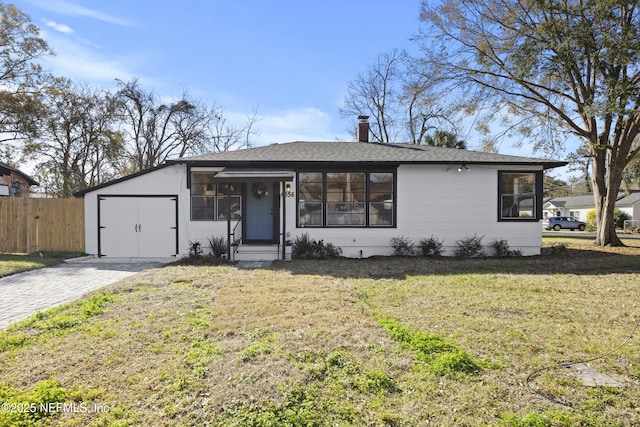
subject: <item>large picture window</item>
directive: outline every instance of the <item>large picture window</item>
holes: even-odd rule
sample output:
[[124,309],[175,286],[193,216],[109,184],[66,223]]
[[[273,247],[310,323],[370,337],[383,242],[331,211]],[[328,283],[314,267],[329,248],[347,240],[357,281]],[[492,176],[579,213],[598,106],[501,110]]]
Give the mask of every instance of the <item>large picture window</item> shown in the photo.
[[395,223],[394,172],[339,171],[329,172],[298,172],[298,225],[302,227],[393,227]]
[[537,220],[541,218],[542,206],[542,172],[515,172],[501,171],[499,174],[499,220]]
[[[206,221],[219,220],[227,220],[230,205],[231,210],[231,219],[234,220],[241,218],[242,202],[241,189],[240,184],[216,184],[214,181],[215,174],[210,172],[193,172],[191,176],[191,219],[195,221],[200,220]],[[231,197],[227,199],[227,191],[230,191]]]
[[394,209],[394,177],[393,173],[384,172],[386,173],[369,173],[369,223],[373,226],[388,226],[393,225]]
[[365,226],[365,173],[341,172],[331,173],[326,174],[327,185],[326,196],[326,212],[327,210],[326,224],[330,226],[336,225],[339,226],[345,225],[360,226]]
[[299,225],[304,226],[323,226],[323,174],[318,172],[305,172],[298,174],[298,197]]

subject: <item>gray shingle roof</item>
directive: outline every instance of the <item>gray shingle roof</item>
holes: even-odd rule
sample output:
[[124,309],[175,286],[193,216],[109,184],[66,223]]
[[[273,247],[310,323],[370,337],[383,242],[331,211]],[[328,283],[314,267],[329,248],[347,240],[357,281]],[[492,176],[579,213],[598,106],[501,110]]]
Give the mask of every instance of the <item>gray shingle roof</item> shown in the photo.
[[[572,208],[578,208],[591,207],[595,206],[594,197],[593,195],[585,195],[581,196],[561,197],[555,197],[547,201],[549,203],[557,207]],[[630,206],[639,201],[640,201],[640,192],[634,192],[626,196],[620,191],[616,202],[616,206]]]
[[640,192],[634,192],[620,199],[616,202],[616,206],[631,206],[640,201]]
[[563,207],[567,208],[576,207],[587,207],[594,206],[594,195],[584,195],[582,196],[558,197],[552,198],[549,202],[557,207]]
[[168,161],[172,163],[186,163],[267,162],[302,163],[313,162],[349,162],[430,163],[439,163],[443,164],[456,163],[476,164],[481,163],[504,164],[524,164],[541,165],[547,168],[562,166],[567,162],[544,159],[499,154],[449,148],[425,146],[410,144],[388,144],[353,142],[290,142],[246,149],[209,154]]

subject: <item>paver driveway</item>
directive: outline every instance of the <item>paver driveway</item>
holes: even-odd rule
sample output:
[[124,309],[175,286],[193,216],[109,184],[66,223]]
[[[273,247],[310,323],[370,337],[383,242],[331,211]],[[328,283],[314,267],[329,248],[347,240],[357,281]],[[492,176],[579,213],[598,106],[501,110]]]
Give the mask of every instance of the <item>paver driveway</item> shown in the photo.
[[5,329],[13,323],[25,319],[39,310],[46,309],[78,298],[88,292],[118,281],[146,269],[159,267],[172,260],[137,260],[133,263],[129,260],[115,260],[103,261],[93,258],[85,260],[75,260],[52,267],[35,270],[6,277],[0,279],[0,329]]

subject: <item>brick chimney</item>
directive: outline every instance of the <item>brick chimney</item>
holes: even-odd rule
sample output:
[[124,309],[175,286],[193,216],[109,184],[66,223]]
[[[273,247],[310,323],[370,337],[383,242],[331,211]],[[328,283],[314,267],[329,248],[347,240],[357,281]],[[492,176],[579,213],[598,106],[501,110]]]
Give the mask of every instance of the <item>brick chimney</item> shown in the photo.
[[368,123],[369,116],[362,115],[358,117],[359,122],[357,126],[357,138],[358,142],[364,142],[369,143],[369,121]]

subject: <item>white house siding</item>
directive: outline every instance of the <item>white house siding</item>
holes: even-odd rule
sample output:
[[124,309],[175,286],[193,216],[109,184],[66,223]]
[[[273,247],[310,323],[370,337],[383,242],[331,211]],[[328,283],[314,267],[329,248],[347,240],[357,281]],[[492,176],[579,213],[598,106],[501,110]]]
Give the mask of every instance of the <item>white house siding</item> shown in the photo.
[[139,176],[129,179],[86,193],[84,197],[85,213],[85,228],[86,250],[88,254],[98,255],[98,233],[97,228],[98,196],[137,195],[143,196],[160,195],[178,195],[178,241],[179,255],[186,255],[189,250],[189,242],[199,241],[205,250],[208,243],[208,238],[213,236],[222,235],[226,236],[227,228],[227,221],[190,221],[190,194],[187,184],[186,166],[177,164],[155,170]]
[[[506,239],[512,249],[519,249],[525,255],[536,255],[540,253],[542,235],[539,221],[498,221],[498,167],[483,165],[471,166],[469,171],[458,172],[457,166],[449,168],[445,165],[401,165],[397,172],[397,228],[296,228],[295,203],[287,203],[287,229],[291,234],[291,238],[307,233],[314,239],[324,239],[325,243],[331,243],[342,248],[344,257],[366,257],[376,255],[390,255],[393,250],[390,245],[391,238],[401,236],[409,237],[416,245],[421,239],[433,236],[444,243],[445,254],[452,255],[456,247],[456,241],[474,235],[483,236],[483,244],[487,246],[495,239]],[[531,171],[535,168],[505,166],[502,170],[516,170]],[[489,255],[492,251],[487,247],[486,251]]]
[[[457,172],[457,165],[448,169],[446,165],[401,165],[397,171],[397,228],[328,228],[296,227],[296,197],[286,198],[286,228],[287,238],[292,239],[305,233],[314,239],[321,239],[342,248],[344,256],[357,258],[393,254],[390,241],[393,237],[404,236],[409,238],[417,245],[420,239],[433,237],[444,241],[445,254],[452,255],[458,240],[475,235],[483,236],[483,243],[488,246],[493,239],[506,239],[512,249],[520,249],[524,255],[539,255],[541,243],[541,230],[539,221],[519,221],[501,222],[497,221],[498,197],[498,167],[486,165],[470,166],[470,171]],[[85,194],[85,223],[86,251],[90,254],[98,254],[97,196],[138,195],[142,196],[159,195],[178,195],[178,239],[179,255],[186,255],[189,250],[189,242],[199,241],[205,250],[210,236],[227,236],[227,221],[190,221],[190,194],[186,184],[187,168],[183,163],[169,166],[89,192]],[[503,170],[515,170],[532,171],[536,168],[504,166]],[[296,191],[294,180],[291,190]]]

